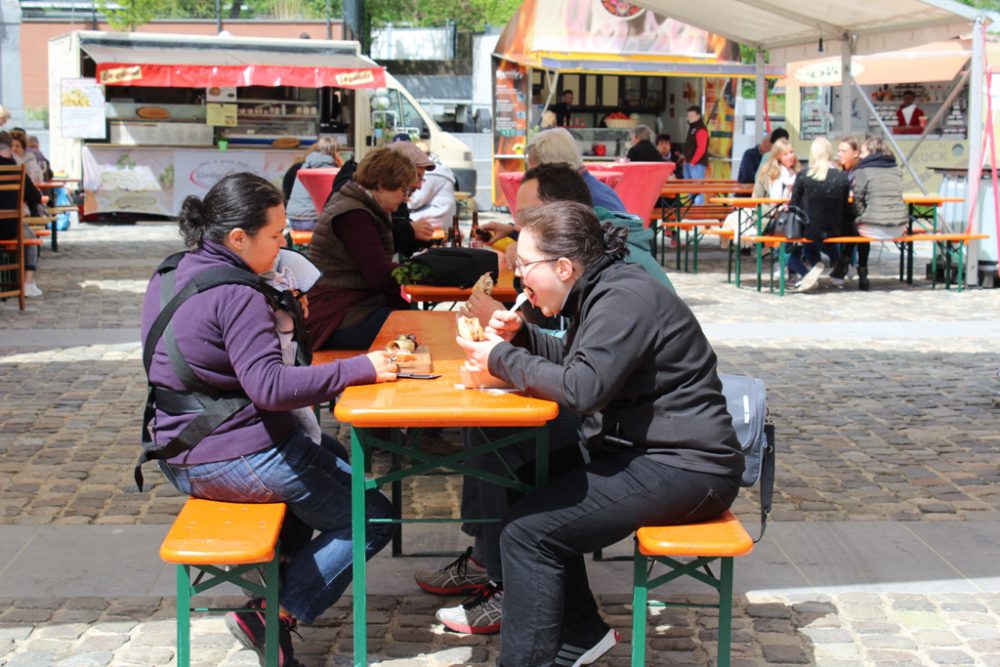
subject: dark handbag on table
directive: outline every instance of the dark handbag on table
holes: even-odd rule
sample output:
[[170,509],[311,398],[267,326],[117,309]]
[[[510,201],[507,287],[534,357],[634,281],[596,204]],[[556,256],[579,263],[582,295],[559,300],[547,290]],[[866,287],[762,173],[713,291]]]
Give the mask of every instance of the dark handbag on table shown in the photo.
[[780,210],[770,221],[764,231],[764,236],[779,236],[792,239],[802,238],[808,223],[808,219],[804,211],[800,208],[793,206],[789,206],[788,208]]
[[452,248],[432,248],[425,252],[414,256],[410,261],[422,264],[429,269],[428,277],[420,281],[428,285],[467,288],[472,287],[484,273],[490,273],[495,282],[498,278],[499,273],[497,252],[474,248],[454,247]]
[[775,472],[775,458],[774,425],[768,422],[765,384],[761,379],[745,376],[720,374],[728,411],[732,417],[734,429],[745,458],[745,468],[741,481],[743,487],[759,486],[759,497],[761,516],[760,533],[755,542],[763,537],[772,502]]

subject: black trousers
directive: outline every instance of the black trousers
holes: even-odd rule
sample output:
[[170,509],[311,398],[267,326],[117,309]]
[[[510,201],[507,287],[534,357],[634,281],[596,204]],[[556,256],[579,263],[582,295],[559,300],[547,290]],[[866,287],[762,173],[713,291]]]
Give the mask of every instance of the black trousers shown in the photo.
[[592,627],[605,627],[598,614],[585,569],[584,555],[622,540],[642,525],[667,525],[709,520],[727,509],[737,496],[740,476],[722,476],[679,469],[643,453],[629,450],[607,454],[552,481],[547,487],[524,497],[510,508],[502,529],[500,542],[504,575],[503,623],[501,630],[501,663],[509,667],[539,667],[552,665],[560,642],[592,634]]

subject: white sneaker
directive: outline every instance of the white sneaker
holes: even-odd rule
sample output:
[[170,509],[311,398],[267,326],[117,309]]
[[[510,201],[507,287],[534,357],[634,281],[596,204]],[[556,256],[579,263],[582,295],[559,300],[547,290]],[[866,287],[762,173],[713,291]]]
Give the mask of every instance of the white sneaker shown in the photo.
[[43,296],[43,292],[38,288],[35,282],[26,282],[24,285],[24,290],[25,296],[30,298]]
[[797,286],[798,290],[803,292],[812,290],[817,286],[825,266],[823,262],[819,262],[814,265]]

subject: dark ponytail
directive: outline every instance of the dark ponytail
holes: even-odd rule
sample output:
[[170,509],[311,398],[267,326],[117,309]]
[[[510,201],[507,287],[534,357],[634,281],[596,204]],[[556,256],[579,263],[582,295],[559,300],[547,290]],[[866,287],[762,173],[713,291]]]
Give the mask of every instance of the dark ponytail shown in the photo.
[[623,259],[628,252],[627,245],[628,229],[609,223],[600,223],[590,207],[574,202],[560,201],[518,212],[522,230],[532,232],[539,251],[549,257],[565,257],[587,267],[606,255],[617,261]]
[[227,176],[216,183],[202,199],[192,195],[187,197],[182,204],[179,223],[181,233],[188,247],[199,247],[206,239],[221,244],[232,229],[240,228],[252,236],[267,224],[267,210],[284,202],[282,193],[267,180],[253,173],[243,172]]

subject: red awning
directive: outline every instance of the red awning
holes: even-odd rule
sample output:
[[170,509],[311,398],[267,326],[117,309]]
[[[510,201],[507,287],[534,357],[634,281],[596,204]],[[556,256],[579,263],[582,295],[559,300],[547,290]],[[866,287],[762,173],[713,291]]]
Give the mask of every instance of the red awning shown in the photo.
[[277,65],[176,65],[121,63],[105,63],[97,65],[97,81],[107,85],[162,87],[208,88],[212,87],[287,86],[312,88],[331,87],[359,89],[385,87],[385,73],[382,67],[358,68],[301,67]]
[[344,41],[275,39],[164,34],[80,32],[80,46],[95,63],[98,81],[104,85],[195,88],[265,86],[364,88],[385,87],[385,70],[374,61],[360,54],[358,43]]

